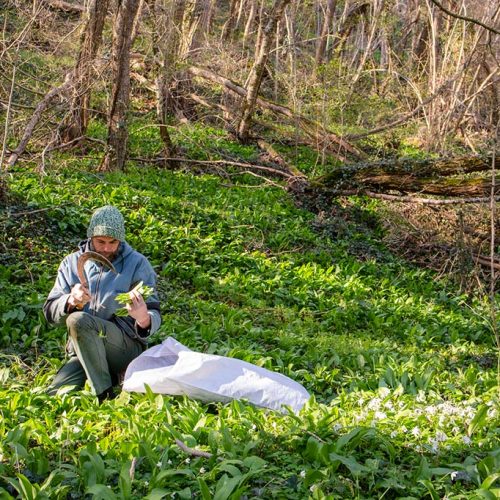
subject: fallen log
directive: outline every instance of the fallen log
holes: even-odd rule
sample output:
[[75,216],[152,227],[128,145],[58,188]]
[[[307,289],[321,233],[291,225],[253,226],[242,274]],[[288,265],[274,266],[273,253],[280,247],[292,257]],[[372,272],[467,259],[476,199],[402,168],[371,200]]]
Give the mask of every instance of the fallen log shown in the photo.
[[[406,158],[351,165],[334,170],[310,182],[312,189],[326,189],[332,192],[342,193],[348,191],[370,191],[376,193],[387,193],[393,191],[397,191],[404,194],[415,193],[449,197],[488,197],[491,193],[491,177],[474,177],[469,174],[491,171],[492,163],[491,158],[475,156],[448,158],[418,160]],[[500,163],[496,156],[494,169],[500,168]],[[498,187],[500,181],[500,177],[495,177],[495,182]],[[500,185],[495,191],[500,193]]]
[[52,8],[69,12],[81,14],[81,13],[85,12],[85,7],[84,5],[66,2],[62,0],[44,0]]

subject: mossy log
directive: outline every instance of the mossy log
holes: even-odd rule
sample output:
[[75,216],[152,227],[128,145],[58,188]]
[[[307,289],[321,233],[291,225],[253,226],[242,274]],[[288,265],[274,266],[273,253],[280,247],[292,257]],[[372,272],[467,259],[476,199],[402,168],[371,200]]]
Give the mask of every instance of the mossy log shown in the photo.
[[[475,196],[488,196],[491,192],[492,176],[484,174],[492,170],[492,158],[476,156],[461,156],[463,157],[419,160],[406,158],[402,159],[387,160],[371,163],[361,163],[340,168],[311,181],[311,188],[342,192],[350,190],[368,190],[381,193],[392,191],[397,191],[401,193],[416,193],[452,197]],[[497,155],[495,159],[495,170],[500,168],[500,162]],[[496,184],[500,192],[500,177],[496,176]]]

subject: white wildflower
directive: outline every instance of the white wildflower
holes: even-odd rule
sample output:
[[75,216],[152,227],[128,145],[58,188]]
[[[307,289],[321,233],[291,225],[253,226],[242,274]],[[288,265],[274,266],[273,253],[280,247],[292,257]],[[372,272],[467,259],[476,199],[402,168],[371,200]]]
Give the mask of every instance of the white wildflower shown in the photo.
[[387,417],[386,413],[380,411],[376,411],[374,415],[374,417],[377,421],[378,420],[386,419]]
[[389,410],[393,410],[394,408],[394,403],[393,405],[392,401],[388,401],[384,403],[384,407],[388,409]]
[[186,464],[189,464],[191,460],[190,458],[186,458],[185,461]]
[[429,406],[425,407],[425,410],[424,410],[427,415],[435,415],[437,412],[437,408],[434,406]]
[[458,471],[452,471],[450,475],[451,480],[453,481],[457,478],[458,474]]
[[402,433],[406,433],[408,430],[404,424],[402,427],[401,425],[401,431]]
[[83,430],[78,426],[74,426],[72,430],[73,433],[76,434],[80,433]]
[[434,454],[438,453],[439,449],[439,443],[437,440],[431,439],[430,438],[429,442],[431,445],[431,450]]
[[159,468],[162,468],[162,464],[163,465],[161,461],[157,462],[156,466]]
[[447,440],[448,439],[447,435],[443,432],[441,431],[437,431],[436,434],[436,441],[439,442],[443,442]]
[[342,425],[338,423],[337,423],[333,425],[333,429],[336,433],[337,432],[342,429]]
[[385,387],[380,387],[378,390],[378,392],[382,398],[386,398],[390,393],[391,392],[389,388]]
[[368,410],[378,410],[380,406],[381,402],[381,399],[379,398],[373,398],[368,404],[367,406]]
[[310,489],[311,492],[313,492],[317,489],[317,485],[313,484],[314,485],[311,485],[309,489]]
[[425,393],[423,390],[419,390],[416,399],[417,402],[425,402],[426,398]]
[[256,424],[252,424],[251,428],[254,432],[257,428]]
[[463,436],[462,439],[463,443],[468,446],[472,444],[472,440],[467,436]]
[[411,432],[414,437],[419,437],[421,434],[421,432],[418,426],[415,426],[412,430]]
[[393,440],[398,435],[397,430],[396,432],[395,430],[391,432],[390,436]]
[[144,483],[144,486],[148,487],[149,485],[149,481],[144,481],[143,485]]
[[304,470],[303,469],[300,473],[300,477],[305,478],[306,476],[306,471]]
[[206,469],[203,467],[201,467],[199,471],[201,473],[199,474],[204,474],[206,473]]
[[170,465],[172,465],[172,460],[168,459],[170,460],[167,460],[167,464]]

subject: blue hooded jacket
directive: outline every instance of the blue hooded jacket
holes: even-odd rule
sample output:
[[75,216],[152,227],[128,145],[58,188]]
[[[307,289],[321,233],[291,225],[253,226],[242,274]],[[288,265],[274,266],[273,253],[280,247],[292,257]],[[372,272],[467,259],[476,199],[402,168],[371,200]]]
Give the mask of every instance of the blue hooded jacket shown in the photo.
[[[88,284],[88,288],[92,299],[82,310],[105,320],[115,322],[120,329],[129,336],[146,344],[148,336],[157,331],[161,323],[159,303],[156,287],[156,274],[146,257],[132,248],[127,242],[121,242],[116,257],[112,262],[116,270],[116,274],[93,260],[87,260],[84,269]],[[59,267],[55,284],[48,296],[43,308],[44,315],[49,323],[59,325],[64,323],[68,315],[67,308],[67,303],[72,287],[80,282],[77,273],[77,264],[78,258],[83,252],[91,250],[91,239],[80,242],[79,250],[65,257]],[[145,301],[151,318],[151,325],[147,330],[138,328],[133,318],[129,316],[124,317],[115,315],[116,310],[123,306],[114,299],[118,294],[128,292],[141,281],[153,289],[153,294]]]

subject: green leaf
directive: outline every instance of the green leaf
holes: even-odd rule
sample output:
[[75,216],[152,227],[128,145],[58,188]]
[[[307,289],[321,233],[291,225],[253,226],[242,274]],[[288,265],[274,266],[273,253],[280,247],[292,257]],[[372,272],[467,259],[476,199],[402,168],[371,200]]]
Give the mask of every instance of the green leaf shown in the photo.
[[427,489],[432,499],[433,500],[440,500],[440,496],[436,491],[431,481],[427,480],[420,480],[418,482],[424,485]]
[[259,457],[255,456],[248,456],[250,457],[246,457],[243,461],[243,465],[253,471],[259,470],[265,467],[267,463],[265,460]]
[[222,471],[228,472],[232,477],[242,476],[242,472],[236,467],[230,464],[226,463],[225,464],[221,464],[217,467]]
[[203,499],[204,500],[212,500],[212,497],[209,489],[206,483],[203,478],[198,478],[197,480],[200,488],[200,492]]
[[154,478],[155,484],[157,483],[176,476],[183,476],[192,477],[195,475],[191,469],[170,469],[168,470],[164,470],[157,474]]
[[125,500],[131,497],[132,482],[130,476],[130,472],[131,460],[127,460],[123,465],[120,472],[118,483],[121,498]]
[[484,426],[486,421],[487,414],[489,407],[485,405],[481,405],[478,409],[476,413],[468,427],[468,431],[467,433],[470,438],[476,431]]
[[483,481],[481,485],[481,489],[489,490],[494,483],[500,478],[500,473],[495,473],[490,475]]
[[224,474],[218,482],[217,485],[213,500],[227,500],[231,494],[237,487],[242,479],[242,476],[232,477],[234,478],[228,478],[228,476]]
[[161,500],[167,497],[171,497],[172,491],[164,488],[154,488],[145,498],[145,500]]
[[96,484],[87,489],[87,493],[93,495],[93,500],[115,500],[118,498],[112,490],[107,486],[103,484]]
[[358,477],[361,473],[365,473],[370,472],[369,468],[361,464],[351,457],[347,457],[334,453],[330,453],[329,456],[330,460],[334,461],[337,460],[347,467],[351,473],[351,474]]
[[476,497],[484,498],[488,500],[498,500],[499,496],[492,491],[482,489],[478,489],[474,491]]

